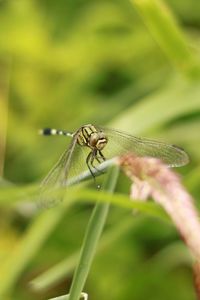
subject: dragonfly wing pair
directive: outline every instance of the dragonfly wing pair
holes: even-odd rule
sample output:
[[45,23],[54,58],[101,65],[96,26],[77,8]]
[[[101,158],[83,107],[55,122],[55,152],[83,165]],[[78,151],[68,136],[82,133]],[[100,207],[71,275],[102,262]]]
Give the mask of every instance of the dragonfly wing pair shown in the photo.
[[41,184],[41,188],[39,200],[39,207],[48,208],[54,206],[59,202],[61,202],[63,197],[62,193],[59,194],[59,197],[55,196],[54,198],[54,194],[58,188],[66,186],[69,179],[76,177],[82,172],[88,170],[86,163],[86,159],[90,149],[84,148],[79,146],[76,141],[76,137],[73,137],[68,149],[64,151],[64,152],[61,156],[58,161],[50,171],[44,179]]
[[[88,144],[82,145],[78,143],[79,133],[85,129],[94,133],[99,132],[104,134],[107,140],[107,141],[104,147],[101,151],[106,160],[118,156],[128,153],[132,153],[138,156],[154,157],[160,159],[170,167],[175,167],[182,166],[188,163],[189,160],[187,155],[184,150],[176,146],[144,138],[138,138],[123,132],[114,129],[110,129],[91,125],[85,125],[79,129],[76,133],[72,135],[72,140],[68,149],[63,154],[57,163],[44,179],[42,183],[42,190],[40,200],[40,204],[43,206],[52,206],[62,199],[52,197],[49,201],[49,195],[54,192],[55,189],[61,187],[66,186],[71,178],[78,176],[83,172],[89,170],[86,162],[88,154],[92,151],[90,146],[88,146],[89,137],[85,138]],[[96,166],[98,169],[98,163],[96,159]]]
[[170,167],[179,167],[188,164],[189,160],[188,156],[184,150],[175,145],[167,144],[162,142],[156,141],[150,139],[142,138],[135,137],[126,133],[114,129],[106,128],[99,128],[105,132],[108,139],[108,143],[103,151],[104,155],[107,159],[127,153],[132,153],[140,157],[154,157],[160,159],[167,165]]

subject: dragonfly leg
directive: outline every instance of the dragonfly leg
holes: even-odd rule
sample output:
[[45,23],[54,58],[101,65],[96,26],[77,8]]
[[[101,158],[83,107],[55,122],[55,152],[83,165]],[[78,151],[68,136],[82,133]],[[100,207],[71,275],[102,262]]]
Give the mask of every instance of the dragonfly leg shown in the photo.
[[95,156],[96,161],[100,164],[102,161],[101,162],[101,157],[99,156]]
[[101,151],[99,149],[99,153],[101,157],[103,160],[104,162],[106,159]]
[[95,155],[95,159],[96,159],[98,163],[101,163],[107,159],[105,158],[100,150],[98,150],[98,152],[99,156]]
[[[97,171],[98,171],[98,173],[102,174],[106,173],[104,171],[100,170],[96,167],[95,167],[93,163],[95,158],[96,160],[99,164],[103,162],[102,161],[106,160],[105,159],[102,154],[103,153],[98,153],[99,154],[101,155],[99,156],[97,156],[97,153],[97,152],[93,154],[95,155],[93,156],[91,164],[93,168]],[[99,152],[101,151],[97,151]]]
[[90,172],[94,179],[95,179],[95,175],[93,171],[92,172],[92,167],[97,173],[104,174],[104,172],[98,169],[94,164],[94,160],[96,159],[98,163],[101,163],[103,158],[104,161],[105,159],[102,154],[102,152],[98,158],[97,154],[97,150],[96,149],[92,151],[88,154],[86,161],[88,168]]
[[94,159],[96,155],[96,151],[91,151],[88,155],[86,161],[88,168],[94,180],[95,184],[98,190],[100,187],[100,185],[96,183],[96,179],[95,175],[92,170],[91,166],[96,170],[99,172],[99,170],[93,165]]
[[93,152],[91,151],[88,155],[86,159],[86,163],[89,170],[93,178],[95,179],[95,175],[92,170],[91,165],[93,167],[92,163],[93,159]]
[[98,173],[103,174],[103,172],[97,168],[94,164],[94,160],[96,159],[99,164],[102,162],[99,158],[101,158],[97,156],[98,151],[96,149],[92,151],[91,160],[91,165],[93,168],[94,169],[98,172]]
[[97,152],[98,151],[94,150],[90,153],[92,153],[91,158],[91,166],[98,172],[99,172],[98,168],[94,165],[94,159],[96,159],[100,164],[100,162],[97,158]]

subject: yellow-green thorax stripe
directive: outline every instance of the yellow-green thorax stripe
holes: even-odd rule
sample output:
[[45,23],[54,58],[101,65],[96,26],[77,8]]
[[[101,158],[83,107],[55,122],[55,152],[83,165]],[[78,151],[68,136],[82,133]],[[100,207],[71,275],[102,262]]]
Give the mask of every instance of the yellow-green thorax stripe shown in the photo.
[[78,144],[83,146],[84,145],[88,145],[90,137],[92,133],[98,132],[98,130],[93,125],[89,124],[90,125],[86,125],[82,127],[78,134],[78,136],[77,140]]

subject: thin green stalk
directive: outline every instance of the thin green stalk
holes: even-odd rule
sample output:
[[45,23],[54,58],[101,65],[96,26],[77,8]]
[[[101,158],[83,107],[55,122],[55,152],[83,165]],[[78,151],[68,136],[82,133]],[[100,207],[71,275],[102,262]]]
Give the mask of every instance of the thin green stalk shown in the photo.
[[8,112],[10,83],[11,71],[11,64],[12,62],[10,57],[6,57],[4,62],[1,66],[2,70],[1,69],[0,83],[1,87],[0,102],[0,142],[1,140],[0,147],[0,177],[3,177],[4,169],[4,164],[6,148],[7,130]]
[[[48,299],[51,300],[69,300],[69,295],[64,295],[62,296],[61,296],[54,298]],[[89,299],[88,298],[88,295],[85,293],[81,293],[81,298],[85,300]]]
[[[79,262],[75,272],[69,294],[69,300],[79,300],[91,266],[99,239],[100,237],[105,223],[109,208],[109,202],[105,203],[97,202],[94,209],[87,228],[84,239],[81,251]],[[112,193],[115,187],[118,176],[118,167],[111,167],[107,175],[106,179],[102,188],[108,192]]]
[[[37,277],[31,282],[31,286],[32,286],[34,290],[42,290],[51,287],[71,273],[72,273],[75,268],[79,258],[79,251],[76,251],[75,253],[58,263],[48,270]],[[123,222],[116,222],[112,228],[106,231],[101,240],[98,248],[98,252],[103,250],[104,248],[108,247],[117,240],[119,236],[123,236],[126,231],[131,228],[132,229],[142,222],[143,218],[134,218],[134,222],[132,218],[128,218],[123,215],[121,215]],[[127,217],[127,212],[126,215]]]

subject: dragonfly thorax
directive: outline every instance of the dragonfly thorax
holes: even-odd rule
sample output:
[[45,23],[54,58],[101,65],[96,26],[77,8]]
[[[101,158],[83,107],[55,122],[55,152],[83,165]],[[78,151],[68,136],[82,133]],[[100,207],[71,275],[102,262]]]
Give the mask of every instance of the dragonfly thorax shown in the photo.
[[108,140],[104,132],[95,128],[95,126],[91,125],[86,125],[82,127],[78,134],[78,138],[77,141],[80,146],[87,146],[92,149],[101,150],[106,146]]

